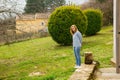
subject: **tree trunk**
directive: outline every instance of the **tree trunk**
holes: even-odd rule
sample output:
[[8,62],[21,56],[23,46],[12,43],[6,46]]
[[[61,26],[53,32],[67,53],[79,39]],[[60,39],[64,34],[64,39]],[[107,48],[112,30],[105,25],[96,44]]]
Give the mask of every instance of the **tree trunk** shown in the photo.
[[92,64],[93,62],[93,57],[91,52],[85,52],[85,64]]

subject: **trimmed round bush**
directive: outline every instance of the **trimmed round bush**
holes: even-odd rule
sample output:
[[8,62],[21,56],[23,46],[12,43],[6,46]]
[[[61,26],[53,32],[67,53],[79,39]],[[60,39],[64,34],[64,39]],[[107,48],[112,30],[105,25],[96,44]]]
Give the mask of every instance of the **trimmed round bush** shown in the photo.
[[74,24],[75,25],[76,25],[79,31],[83,34],[86,32],[87,26],[87,19],[86,17],[78,7],[72,6],[62,6],[58,8],[56,8],[56,10],[51,14],[48,24],[48,28],[49,32],[51,35],[53,39],[54,40],[58,43],[62,45],[68,45],[72,44],[72,37],[70,33],[70,26]]
[[101,11],[97,9],[86,9],[88,10],[84,10],[84,13],[87,17],[88,22],[87,29],[85,33],[86,36],[89,36],[94,35],[101,30],[102,25],[102,21],[103,15]]

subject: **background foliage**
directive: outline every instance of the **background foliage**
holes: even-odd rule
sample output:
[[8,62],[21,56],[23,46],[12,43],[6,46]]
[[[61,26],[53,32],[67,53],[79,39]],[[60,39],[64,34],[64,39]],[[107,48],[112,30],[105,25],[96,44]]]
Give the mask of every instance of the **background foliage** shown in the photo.
[[89,8],[100,9],[103,13],[103,26],[110,25],[114,24],[113,23],[113,0],[97,0],[94,2],[90,1],[92,2],[85,3],[81,5],[81,9],[84,10]]
[[65,0],[27,0],[27,4],[25,10],[26,13],[31,13],[44,12],[52,11],[57,7],[61,6],[65,4]]

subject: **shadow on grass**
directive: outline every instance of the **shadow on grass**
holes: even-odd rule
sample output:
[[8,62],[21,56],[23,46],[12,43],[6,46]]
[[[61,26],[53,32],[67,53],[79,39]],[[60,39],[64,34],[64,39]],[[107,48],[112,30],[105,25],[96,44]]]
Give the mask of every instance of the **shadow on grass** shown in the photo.
[[56,49],[61,49],[70,48],[71,47],[72,49],[72,44],[70,45],[60,45],[58,44],[53,47]]
[[[87,36],[85,35],[82,37],[87,38],[99,36],[107,35],[111,35],[111,33],[105,32],[103,33],[96,33],[95,35]],[[107,34],[106,35],[106,33],[107,33]]]

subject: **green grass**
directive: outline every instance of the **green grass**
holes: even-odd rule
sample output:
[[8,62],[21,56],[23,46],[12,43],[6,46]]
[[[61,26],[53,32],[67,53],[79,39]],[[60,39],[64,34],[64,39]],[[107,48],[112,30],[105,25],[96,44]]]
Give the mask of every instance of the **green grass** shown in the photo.
[[[54,42],[51,38],[52,37],[45,37],[47,38],[42,38],[31,40],[20,42],[8,45],[0,46],[0,80],[67,80],[74,71],[75,70],[74,67],[75,63],[74,56],[72,48],[72,46],[61,46]],[[110,26],[102,29],[97,35],[89,37],[84,37],[83,41],[83,45],[81,53],[82,57],[82,62],[84,62],[84,52],[89,51],[93,52],[94,59],[100,62],[100,67],[111,67],[110,60],[112,58],[113,50],[112,52],[113,45],[112,30],[112,26]],[[28,75],[33,72],[39,72],[43,75],[38,76],[30,77]]]

